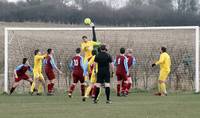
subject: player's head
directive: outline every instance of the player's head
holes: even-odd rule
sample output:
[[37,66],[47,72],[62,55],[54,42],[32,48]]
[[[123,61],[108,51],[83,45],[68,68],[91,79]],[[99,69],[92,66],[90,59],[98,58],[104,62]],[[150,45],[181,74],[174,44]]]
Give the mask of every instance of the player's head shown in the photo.
[[167,48],[163,46],[161,48],[161,53],[163,53],[167,51]]
[[22,64],[26,64],[26,63],[28,59],[29,58],[23,58]]
[[130,55],[133,53],[133,50],[129,48],[128,50],[127,48],[127,54]]
[[38,49],[37,48],[34,52],[35,55],[40,54],[41,54],[40,50]]
[[102,44],[100,48],[101,52],[104,51],[104,52],[107,51],[106,47],[107,46],[103,44],[103,46]]
[[88,41],[87,36],[82,36],[82,40],[85,42],[87,42]]
[[47,48],[47,54],[53,54],[54,53],[53,49],[49,48],[48,50]]
[[94,55],[92,56],[97,55],[97,51],[96,50],[92,50],[92,55]]
[[125,54],[125,48],[120,48],[120,54]]
[[81,50],[82,49],[78,48],[76,50],[76,54],[80,54]]

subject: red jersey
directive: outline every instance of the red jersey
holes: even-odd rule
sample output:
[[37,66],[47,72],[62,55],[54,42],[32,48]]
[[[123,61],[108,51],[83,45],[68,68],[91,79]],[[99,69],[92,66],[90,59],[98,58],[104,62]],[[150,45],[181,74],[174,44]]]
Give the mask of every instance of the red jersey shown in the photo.
[[127,73],[128,71],[128,66],[127,57],[119,55],[118,57],[117,55],[116,61],[117,62],[115,62],[117,67],[116,72],[116,74],[123,73]]
[[129,68],[136,63],[135,57],[127,55],[126,56],[128,60],[128,68]]
[[22,64],[17,67],[16,68],[16,72],[18,76],[24,75],[27,71],[28,70],[32,72],[32,68],[30,66],[23,64]]
[[133,64],[133,57],[128,55],[127,55],[126,56],[128,60],[128,68],[130,68]]
[[58,68],[57,67],[54,60],[52,56],[48,55],[45,57],[44,63],[45,65],[45,69],[49,69],[53,70],[54,68]]
[[52,57],[48,56],[46,57],[45,58],[45,70],[48,69],[53,69],[52,65],[51,64],[51,58]]
[[81,73],[85,72],[84,71],[83,58],[80,56],[76,56],[72,58],[72,63],[71,64],[73,65],[71,65],[73,69],[73,72]]

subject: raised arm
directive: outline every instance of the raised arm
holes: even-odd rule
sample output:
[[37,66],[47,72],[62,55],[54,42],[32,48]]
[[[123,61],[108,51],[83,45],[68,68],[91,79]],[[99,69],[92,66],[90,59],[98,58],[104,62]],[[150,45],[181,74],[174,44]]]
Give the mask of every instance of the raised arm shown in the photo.
[[45,58],[47,55],[48,54],[44,54],[42,55],[38,55],[37,58],[38,59],[40,60]]
[[95,27],[94,23],[91,23],[92,31],[93,39],[91,39],[95,42],[97,42],[96,36]]

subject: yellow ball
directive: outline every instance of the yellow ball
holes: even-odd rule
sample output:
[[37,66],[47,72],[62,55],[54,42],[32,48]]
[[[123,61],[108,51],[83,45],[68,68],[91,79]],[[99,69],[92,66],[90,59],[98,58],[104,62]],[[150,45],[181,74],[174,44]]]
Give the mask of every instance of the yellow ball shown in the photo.
[[90,25],[92,21],[91,20],[90,18],[85,18],[84,21],[85,26],[86,25]]

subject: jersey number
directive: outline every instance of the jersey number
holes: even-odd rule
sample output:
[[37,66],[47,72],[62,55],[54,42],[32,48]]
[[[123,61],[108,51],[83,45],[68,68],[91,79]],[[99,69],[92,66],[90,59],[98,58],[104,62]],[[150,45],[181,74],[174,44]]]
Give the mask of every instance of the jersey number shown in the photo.
[[118,65],[120,65],[120,57],[117,62]]
[[74,60],[74,66],[78,66],[78,60]]

